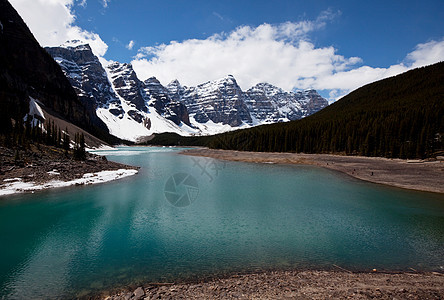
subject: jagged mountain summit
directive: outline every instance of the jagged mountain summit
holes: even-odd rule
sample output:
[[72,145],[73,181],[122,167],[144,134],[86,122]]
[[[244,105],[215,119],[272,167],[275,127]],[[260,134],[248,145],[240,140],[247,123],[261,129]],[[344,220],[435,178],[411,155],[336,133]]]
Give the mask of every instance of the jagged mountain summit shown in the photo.
[[168,91],[155,77],[151,77],[144,81],[144,89],[146,93],[150,98],[148,105],[154,107],[158,113],[162,115],[167,119],[173,121],[176,125],[180,125],[182,121],[184,124],[191,125],[189,120],[188,111],[185,105],[179,101],[174,99],[170,96]]
[[177,103],[166,102],[156,107],[152,104],[154,97],[145,83],[139,80],[131,65],[113,62],[104,66],[87,45],[71,42],[57,47],[45,47],[47,51],[59,64],[80,98],[89,103],[90,109],[95,110],[98,116],[107,126],[111,134],[126,140],[137,141],[156,133],[167,132],[174,132],[185,134],[193,130],[184,123],[175,119],[171,121],[173,113],[176,109]]
[[316,112],[328,105],[328,101],[320,96],[315,90],[309,90],[294,92],[287,92],[279,88],[268,83],[260,83],[244,92],[239,86],[233,75],[229,75],[221,79],[204,83],[194,87],[183,87],[176,79],[166,86],[172,99],[183,102],[188,110],[191,122],[191,124],[205,131],[204,124],[221,124],[218,126],[224,126],[228,125],[231,129],[246,126],[254,126],[269,123],[284,122],[303,118]]
[[253,117],[263,123],[270,123],[283,122],[300,119],[312,114],[327,106],[328,102],[323,98],[314,90],[309,90],[294,92],[287,92],[279,88],[267,83],[260,83],[246,91],[246,102],[249,109],[252,113]]
[[183,135],[207,135],[269,123],[282,122],[303,118],[327,106],[328,102],[315,91],[288,92],[267,83],[261,83],[243,92],[232,75],[192,87],[182,86],[176,79],[164,87],[154,76],[144,81],[139,80],[131,65],[113,62],[104,66],[87,45],[74,42],[57,47],[45,48],[59,64],[80,98],[89,99],[90,108],[96,110],[98,116],[108,127],[110,133],[120,138],[135,141],[140,141],[154,133],[173,132]]
[[249,112],[244,100],[244,93],[238,85],[235,79],[231,74],[226,77],[215,81],[210,81],[194,87],[181,87],[176,79],[173,85],[169,84],[166,88],[172,87],[170,94],[177,97],[178,93],[175,90],[181,90],[180,96],[176,99],[184,103],[188,110],[194,123],[204,124],[210,121],[214,123],[220,123],[234,127],[243,125],[244,123],[251,124],[252,120]]

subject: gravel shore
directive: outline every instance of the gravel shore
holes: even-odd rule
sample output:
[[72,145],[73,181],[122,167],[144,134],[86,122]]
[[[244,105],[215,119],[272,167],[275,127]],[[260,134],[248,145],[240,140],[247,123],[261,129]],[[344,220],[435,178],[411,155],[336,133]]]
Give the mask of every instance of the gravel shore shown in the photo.
[[375,183],[388,185],[403,188],[429,192],[444,193],[444,161],[435,160],[431,161],[392,159],[374,157],[348,156],[322,154],[279,153],[251,152],[224,150],[218,150],[202,148],[197,148],[180,152],[185,155],[208,157],[225,160],[261,163],[296,164],[313,165],[341,172],[359,179]]
[[377,272],[367,273],[354,273],[343,271],[278,271],[253,274],[241,275],[195,283],[169,284],[149,284],[111,295],[101,295],[101,299],[113,300],[134,299],[444,299],[444,274],[436,273],[381,273]]

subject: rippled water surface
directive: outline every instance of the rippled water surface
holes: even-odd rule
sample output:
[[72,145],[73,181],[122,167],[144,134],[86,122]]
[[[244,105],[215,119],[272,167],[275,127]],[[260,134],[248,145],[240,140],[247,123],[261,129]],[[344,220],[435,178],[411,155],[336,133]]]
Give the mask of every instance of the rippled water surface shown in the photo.
[[109,159],[142,167],[138,175],[114,182],[92,186],[78,187],[0,198],[0,298],[67,298],[81,296],[116,287],[152,281],[175,281],[199,277],[267,269],[308,268],[331,268],[333,264],[354,270],[384,269],[389,270],[444,270],[444,195],[401,190],[362,182],[325,169],[305,166],[293,166],[229,162],[178,155],[178,149],[164,148],[137,148],[133,147],[101,152]]

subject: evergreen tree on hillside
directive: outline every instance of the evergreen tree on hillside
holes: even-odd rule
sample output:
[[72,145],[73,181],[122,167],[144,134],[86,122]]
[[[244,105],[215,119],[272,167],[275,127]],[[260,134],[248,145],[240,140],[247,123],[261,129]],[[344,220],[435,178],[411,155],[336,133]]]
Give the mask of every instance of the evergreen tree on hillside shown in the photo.
[[63,144],[62,146],[65,152],[65,155],[69,155],[68,154],[70,147],[70,139],[69,135],[68,128],[65,128],[65,131],[63,133]]
[[74,159],[77,160],[86,160],[85,141],[83,133],[76,133],[75,135],[74,154]]

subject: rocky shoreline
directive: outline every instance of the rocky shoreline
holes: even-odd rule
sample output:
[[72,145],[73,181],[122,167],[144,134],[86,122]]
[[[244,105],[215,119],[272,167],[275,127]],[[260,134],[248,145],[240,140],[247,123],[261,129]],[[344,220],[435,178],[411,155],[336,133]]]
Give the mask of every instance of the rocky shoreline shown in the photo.
[[387,185],[402,188],[429,192],[444,193],[444,161],[440,160],[413,160],[391,159],[376,157],[348,156],[325,154],[280,153],[235,151],[229,150],[219,150],[203,148],[196,148],[180,152],[185,155],[209,157],[224,160],[262,163],[295,164],[313,165],[341,172],[355,178],[375,183]]
[[103,156],[87,153],[87,159],[83,161],[78,161],[67,157],[62,149],[41,145],[31,145],[27,151],[14,151],[8,148],[0,147],[0,195],[7,195],[24,192],[31,192],[44,189],[74,185],[83,185],[104,182],[136,174],[139,168],[110,161]]
[[94,298],[107,300],[172,299],[444,299],[444,274],[435,272],[421,273],[414,272],[390,273],[375,272],[357,273],[339,270],[340,271],[293,270],[295,271],[277,271],[238,275],[234,275],[227,278],[213,279],[201,282],[172,284],[168,283],[152,283],[129,290],[122,291],[114,294],[104,294]]

